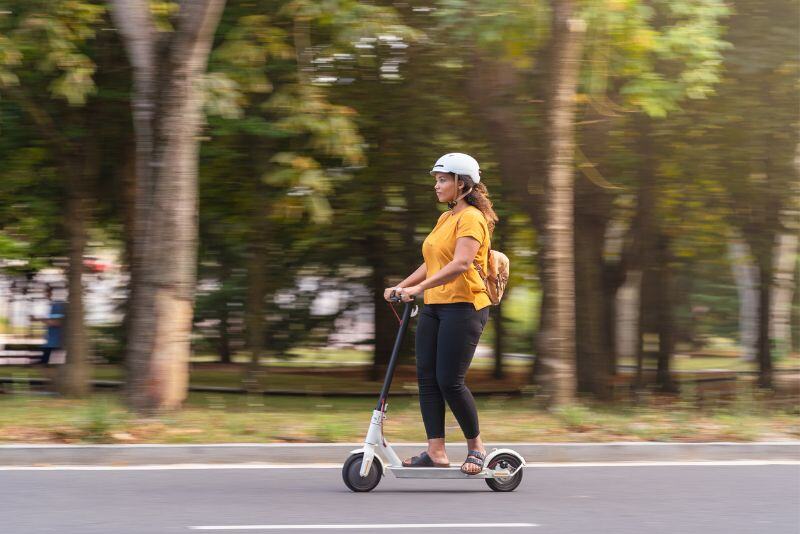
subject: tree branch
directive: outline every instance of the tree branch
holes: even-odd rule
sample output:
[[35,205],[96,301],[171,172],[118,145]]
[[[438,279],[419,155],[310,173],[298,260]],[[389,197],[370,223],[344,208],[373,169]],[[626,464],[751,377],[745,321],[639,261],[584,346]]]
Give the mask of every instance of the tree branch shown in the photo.
[[219,22],[226,0],[183,0],[180,4],[176,29],[170,48],[170,58],[173,65],[183,65],[188,62],[190,68],[197,72],[205,70],[209,51],[213,41],[213,37]]
[[156,41],[154,37],[157,32],[150,10],[148,0],[113,0],[112,17],[121,34],[131,65],[136,69],[146,73],[152,73],[155,66],[155,45]]

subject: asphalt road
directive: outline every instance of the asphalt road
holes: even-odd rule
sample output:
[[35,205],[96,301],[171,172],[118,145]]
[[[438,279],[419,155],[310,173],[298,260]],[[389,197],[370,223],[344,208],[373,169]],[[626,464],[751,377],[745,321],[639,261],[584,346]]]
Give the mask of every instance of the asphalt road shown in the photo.
[[514,493],[494,493],[480,480],[400,480],[388,475],[372,493],[353,494],[343,485],[339,468],[68,470],[0,470],[0,531],[4,534],[188,534],[194,532],[328,532],[443,533],[472,532],[556,534],[566,533],[729,534],[745,533],[800,534],[800,464],[787,465],[677,465],[659,466],[531,467],[525,470],[523,483]]

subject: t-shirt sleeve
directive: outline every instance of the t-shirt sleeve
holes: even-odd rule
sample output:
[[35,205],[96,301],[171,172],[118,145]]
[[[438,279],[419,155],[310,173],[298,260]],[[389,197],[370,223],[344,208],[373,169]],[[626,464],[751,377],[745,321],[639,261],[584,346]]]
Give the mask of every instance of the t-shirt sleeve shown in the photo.
[[465,237],[472,237],[480,243],[483,243],[487,236],[488,231],[488,227],[482,214],[471,211],[462,215],[457,224],[456,238]]

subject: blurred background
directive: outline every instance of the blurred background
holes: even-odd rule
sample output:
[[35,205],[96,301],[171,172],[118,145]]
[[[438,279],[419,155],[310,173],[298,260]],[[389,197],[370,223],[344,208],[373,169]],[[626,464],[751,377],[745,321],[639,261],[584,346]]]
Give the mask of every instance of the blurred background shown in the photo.
[[[798,4],[787,0],[657,0],[223,1],[2,0],[0,11],[0,373],[6,403],[51,394],[7,413],[6,439],[137,439],[135,431],[107,431],[120,422],[91,413],[86,434],[14,433],[35,409],[41,417],[62,400],[104,398],[123,414],[155,415],[178,410],[240,406],[258,413],[288,410],[278,395],[295,396],[303,410],[361,410],[353,431],[332,414],[313,433],[295,432],[277,420],[248,434],[253,439],[334,439],[357,436],[378,393],[399,324],[383,294],[422,264],[421,244],[446,206],[437,204],[429,169],[444,152],[466,152],[476,157],[499,219],[491,245],[509,256],[512,276],[501,304],[492,308],[468,381],[487,405],[520,416],[507,430],[524,439],[542,438],[535,427],[518,426],[542,408],[572,408],[562,423],[579,432],[593,426],[576,405],[646,406],[668,412],[671,404],[723,399],[742,412],[742,398],[796,415],[800,376],[800,190]],[[412,321],[393,388],[417,428]],[[782,418],[772,432],[800,433]]]

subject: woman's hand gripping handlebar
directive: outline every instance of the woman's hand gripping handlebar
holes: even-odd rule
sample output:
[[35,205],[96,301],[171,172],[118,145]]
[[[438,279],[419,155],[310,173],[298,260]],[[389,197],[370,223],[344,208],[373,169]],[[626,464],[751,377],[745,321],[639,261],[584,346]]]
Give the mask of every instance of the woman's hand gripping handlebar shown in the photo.
[[[392,305],[393,302],[402,302],[407,304],[407,307],[413,301],[417,301],[418,296],[420,295],[408,292],[408,288],[394,288],[387,288],[385,292],[385,298],[397,319],[402,325],[402,320]],[[419,310],[419,306],[414,305],[410,315],[410,317],[415,317]],[[422,293],[422,289],[420,288],[420,294]]]
[[389,302],[410,302],[415,300],[420,296],[421,296],[424,290],[418,286],[412,286],[405,288],[396,287],[392,288],[386,288],[384,295],[385,299]]

